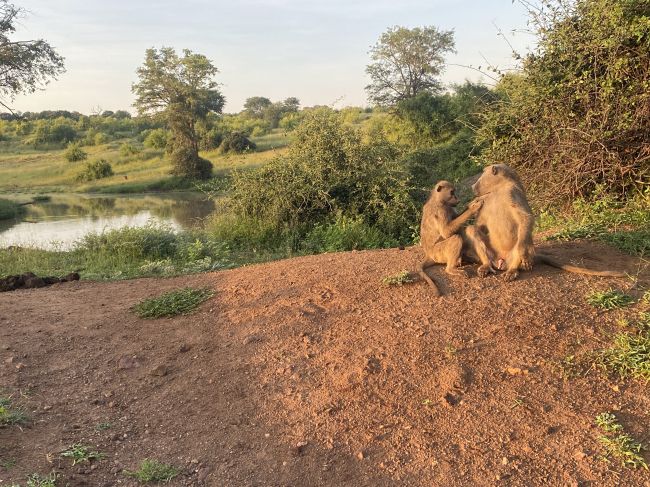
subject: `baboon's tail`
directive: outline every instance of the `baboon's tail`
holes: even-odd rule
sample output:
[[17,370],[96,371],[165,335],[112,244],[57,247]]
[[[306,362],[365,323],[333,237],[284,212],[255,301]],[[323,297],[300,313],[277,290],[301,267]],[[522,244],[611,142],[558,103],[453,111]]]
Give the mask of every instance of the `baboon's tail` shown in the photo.
[[611,277],[627,277],[626,273],[615,271],[599,271],[562,263],[545,254],[536,254],[534,258],[536,262],[545,264],[569,272],[596,276]]
[[426,268],[434,264],[435,263],[429,260],[426,260],[420,264],[418,268],[418,272],[421,277],[427,282],[432,289],[434,296],[440,296],[441,293],[437,285],[425,271],[425,267]]

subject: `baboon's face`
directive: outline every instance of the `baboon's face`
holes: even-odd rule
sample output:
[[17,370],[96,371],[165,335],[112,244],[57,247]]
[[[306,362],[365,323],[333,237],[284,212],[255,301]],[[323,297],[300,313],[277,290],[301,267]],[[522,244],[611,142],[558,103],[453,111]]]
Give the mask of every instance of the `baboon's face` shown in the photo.
[[459,202],[459,201],[456,195],[454,186],[450,183],[446,181],[440,181],[435,187],[436,197],[439,201],[449,206],[455,207]]
[[476,197],[487,193],[500,182],[501,182],[506,174],[506,166],[499,164],[494,164],[486,167],[477,181],[472,185],[472,189]]

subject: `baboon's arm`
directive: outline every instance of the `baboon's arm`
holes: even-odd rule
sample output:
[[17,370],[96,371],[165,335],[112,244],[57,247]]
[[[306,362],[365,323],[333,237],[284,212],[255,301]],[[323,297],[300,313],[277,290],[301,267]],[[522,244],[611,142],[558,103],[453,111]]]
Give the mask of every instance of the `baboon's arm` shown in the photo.
[[453,235],[458,233],[463,224],[465,224],[474,214],[468,209],[456,218],[449,220],[448,216],[444,221],[441,218],[438,230],[443,239],[448,239]]

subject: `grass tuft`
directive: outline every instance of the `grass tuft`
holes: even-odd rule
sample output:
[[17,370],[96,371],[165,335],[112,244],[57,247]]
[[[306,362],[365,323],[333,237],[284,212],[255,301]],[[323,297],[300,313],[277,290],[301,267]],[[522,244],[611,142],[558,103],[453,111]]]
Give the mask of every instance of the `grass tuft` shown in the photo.
[[85,462],[89,462],[93,460],[101,460],[105,455],[96,451],[92,451],[87,447],[80,444],[74,444],[60,454],[61,457],[66,458],[71,458],[73,461],[73,466],[79,463]]
[[390,276],[383,277],[382,281],[385,285],[392,286],[401,286],[410,283],[415,282],[415,280],[407,270],[405,270]]
[[146,459],[141,462],[139,469],[135,471],[125,471],[125,475],[132,477],[142,483],[153,482],[168,482],[174,478],[180,473],[179,469],[173,466],[162,463],[155,460]]
[[0,397],[0,427],[11,425],[22,424],[26,423],[28,419],[26,415],[21,411],[12,407],[11,404],[11,400],[7,398]]
[[195,309],[202,303],[213,296],[214,292],[208,288],[198,289],[188,287],[179,290],[166,293],[158,297],[144,300],[131,308],[140,318],[152,318],[169,317],[189,313]]
[[610,457],[619,460],[624,467],[630,467],[634,468],[641,467],[648,469],[648,466],[641,454],[646,448],[643,444],[637,441],[628,434],[624,432],[623,427],[612,413],[602,413],[595,417],[595,423],[607,434],[599,436],[599,440],[605,450],[604,459],[609,461]]
[[650,331],[642,332],[638,334],[624,333],[619,333],[614,336],[614,343],[610,348],[602,350],[598,353],[596,363],[606,370],[617,374],[622,378],[632,378],[650,381]]
[[606,291],[596,291],[586,296],[588,304],[601,309],[610,310],[626,306],[634,302],[634,298],[631,296],[626,294],[619,290],[610,289]]
[[[57,477],[56,472],[52,472],[46,476],[42,476],[36,473],[31,475],[27,478],[26,487],[56,487]],[[11,487],[20,487],[20,484],[12,484]]]

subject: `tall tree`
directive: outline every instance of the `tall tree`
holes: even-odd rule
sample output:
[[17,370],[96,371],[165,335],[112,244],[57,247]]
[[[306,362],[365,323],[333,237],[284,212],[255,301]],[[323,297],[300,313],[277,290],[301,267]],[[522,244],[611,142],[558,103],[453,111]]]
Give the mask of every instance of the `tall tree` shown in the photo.
[[441,85],[438,78],[444,67],[444,53],[455,52],[454,47],[453,31],[442,31],[432,26],[410,29],[396,25],[383,33],[378,41],[370,50],[372,63],[365,68],[372,82],[365,88],[372,103],[387,106],[392,105],[401,100],[413,97],[423,92],[435,93],[440,91]]
[[213,78],[218,71],[207,57],[185,49],[180,57],[173,48],[164,47],[158,50],[153,48],[147,49],[144,63],[137,71],[139,82],[133,84],[132,90],[136,97],[135,106],[140,115],[150,115],[161,118],[166,122],[171,133],[168,146],[174,165],[174,173],[181,176],[195,178],[207,178],[211,175],[212,164],[198,155],[200,138],[196,130],[196,123],[206,120],[209,113],[221,113],[225,100]]
[[251,117],[260,119],[264,117],[264,113],[267,108],[272,105],[271,100],[265,97],[259,96],[256,96],[247,98],[244,104],[244,112]]
[[65,71],[63,60],[48,43],[41,39],[35,40],[12,40],[8,37],[16,31],[15,23],[26,13],[23,8],[17,7],[5,0],[0,0],[0,104],[11,111],[7,103],[20,93],[31,93],[44,87],[49,81]]

